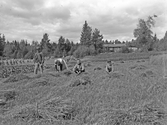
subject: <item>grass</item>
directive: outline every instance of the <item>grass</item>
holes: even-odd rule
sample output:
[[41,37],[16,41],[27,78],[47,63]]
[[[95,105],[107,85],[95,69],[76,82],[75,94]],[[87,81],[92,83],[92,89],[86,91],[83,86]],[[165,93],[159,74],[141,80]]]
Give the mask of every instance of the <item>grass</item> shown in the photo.
[[[86,68],[86,72],[78,76],[71,71],[65,71],[58,73],[54,71],[51,65],[52,60],[48,61],[49,67],[45,70],[44,74],[35,76],[31,73],[19,75],[15,75],[1,80],[0,85],[0,99],[2,98],[6,100],[5,104],[0,106],[0,124],[5,125],[139,125],[167,125],[167,79],[163,79],[162,67],[151,64],[148,60],[141,61],[135,60],[124,60],[124,63],[120,62],[115,62],[114,67],[114,72],[109,74],[105,73],[105,63],[97,60],[104,60],[108,57],[103,55],[103,57],[92,57],[93,62],[90,60],[84,62]],[[72,67],[76,63],[68,63]],[[120,56],[122,59],[123,55]]]
[[146,52],[140,53],[141,52],[131,53],[102,53],[96,56],[92,56],[94,57],[90,56],[86,57],[86,60],[97,61],[108,61],[106,60],[110,59],[114,61],[130,60],[141,60],[142,62],[142,59],[148,59],[152,56],[165,54],[167,52],[162,52],[156,51],[158,52],[154,51],[152,52],[151,50],[150,52]]

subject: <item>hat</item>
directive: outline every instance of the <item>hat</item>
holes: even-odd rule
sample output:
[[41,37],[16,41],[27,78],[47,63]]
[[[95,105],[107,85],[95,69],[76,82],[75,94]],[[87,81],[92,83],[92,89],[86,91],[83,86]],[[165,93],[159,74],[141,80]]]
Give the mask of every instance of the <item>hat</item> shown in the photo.
[[41,48],[39,47],[35,48],[38,50]]
[[78,64],[81,64],[81,60],[79,59],[77,60]]
[[107,59],[107,63],[111,63],[113,61],[109,59],[108,61]]

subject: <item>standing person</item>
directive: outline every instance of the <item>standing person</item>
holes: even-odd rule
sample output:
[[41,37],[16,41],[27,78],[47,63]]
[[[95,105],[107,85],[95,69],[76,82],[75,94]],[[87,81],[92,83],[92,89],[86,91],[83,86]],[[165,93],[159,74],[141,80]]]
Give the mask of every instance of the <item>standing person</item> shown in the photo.
[[114,69],[113,64],[114,64],[110,59],[108,62],[107,60],[106,69],[107,74],[108,73],[113,72]]
[[34,70],[34,74],[37,74],[38,72],[38,68],[40,70],[41,74],[43,73],[43,69],[44,59],[42,52],[40,52],[40,48],[39,47],[36,48],[37,50],[36,54],[35,52],[34,60],[35,66]]
[[80,74],[83,72],[85,72],[85,69],[83,63],[82,65],[80,58],[79,60],[78,58],[77,63],[74,67],[73,70],[75,73],[79,75]]

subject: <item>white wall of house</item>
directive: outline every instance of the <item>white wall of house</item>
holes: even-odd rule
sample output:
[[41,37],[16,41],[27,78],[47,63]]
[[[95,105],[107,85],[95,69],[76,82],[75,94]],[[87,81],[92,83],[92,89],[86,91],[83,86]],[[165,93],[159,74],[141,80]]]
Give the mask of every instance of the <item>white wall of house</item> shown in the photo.
[[127,47],[130,49],[134,51],[138,50],[137,49],[136,47]]

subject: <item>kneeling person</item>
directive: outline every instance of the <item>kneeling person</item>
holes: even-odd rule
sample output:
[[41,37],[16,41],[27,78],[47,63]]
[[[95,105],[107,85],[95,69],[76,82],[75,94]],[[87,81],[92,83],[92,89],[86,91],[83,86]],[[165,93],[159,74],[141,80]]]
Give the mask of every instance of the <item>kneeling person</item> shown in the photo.
[[108,73],[113,72],[114,69],[113,66],[114,63],[110,60],[108,62],[107,60],[106,71]]
[[85,72],[85,70],[84,66],[79,59],[78,61],[77,59],[77,64],[74,66],[73,71],[77,74],[79,75],[80,74],[83,72]]

